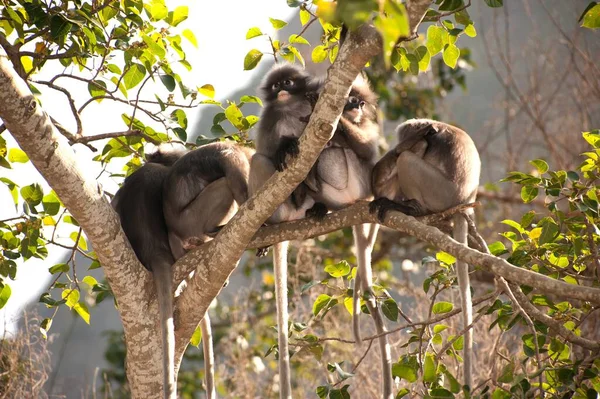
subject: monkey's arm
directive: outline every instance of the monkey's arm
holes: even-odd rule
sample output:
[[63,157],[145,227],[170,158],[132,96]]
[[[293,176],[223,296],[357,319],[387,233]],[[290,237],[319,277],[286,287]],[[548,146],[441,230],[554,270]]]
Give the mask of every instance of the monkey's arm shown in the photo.
[[182,257],[186,250],[186,246],[192,241],[206,242],[209,238],[208,233],[215,231],[218,227],[227,223],[233,216],[237,210],[237,206],[234,200],[234,196],[229,186],[229,181],[225,178],[221,178],[211,183],[204,188],[195,199],[188,204],[181,212],[170,212],[165,208],[165,215],[169,229],[169,240],[174,254],[176,258]]
[[240,205],[248,199],[248,193],[249,191],[248,182],[250,171],[250,164],[247,156],[240,148],[235,148],[235,150],[230,153],[226,153],[223,158],[223,167],[229,188],[237,204]]
[[410,150],[421,140],[425,140],[427,136],[432,135],[437,133],[437,129],[430,123],[405,123],[400,126],[398,132],[399,143],[397,145],[394,150],[398,155],[405,151]]
[[352,150],[356,153],[358,157],[364,160],[374,160],[377,156],[377,147],[378,127],[370,121],[364,121],[360,127],[342,116],[340,120],[336,134],[340,134],[344,135],[348,144]]
[[398,157],[394,150],[388,152],[385,156],[378,161],[372,171],[372,188],[375,198],[379,198],[384,197],[392,200],[396,197],[398,190],[398,184],[396,180],[397,176],[397,170],[396,165]]

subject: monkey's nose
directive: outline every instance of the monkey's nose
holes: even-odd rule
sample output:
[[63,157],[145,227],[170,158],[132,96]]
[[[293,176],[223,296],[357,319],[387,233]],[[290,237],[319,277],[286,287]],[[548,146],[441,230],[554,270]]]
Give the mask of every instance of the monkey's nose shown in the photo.
[[286,101],[291,97],[290,93],[284,90],[283,90],[279,92],[277,96],[278,101]]

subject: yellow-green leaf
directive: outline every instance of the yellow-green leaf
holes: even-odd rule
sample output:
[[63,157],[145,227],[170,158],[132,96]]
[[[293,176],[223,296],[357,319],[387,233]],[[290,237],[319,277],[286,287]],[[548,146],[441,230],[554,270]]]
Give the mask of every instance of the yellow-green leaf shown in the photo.
[[450,43],[445,46],[443,53],[443,59],[446,64],[447,65],[452,68],[455,68],[459,57],[460,55],[460,49],[455,45],[451,43]]
[[324,61],[327,57],[327,51],[325,46],[321,45],[319,45],[314,48],[311,55],[312,61],[315,63],[320,63]]
[[210,98],[213,99],[215,95],[215,90],[212,84],[206,84],[198,88],[198,92],[202,95]]
[[246,39],[249,39],[263,35],[262,31],[257,27],[253,27],[249,29],[246,35]]
[[182,34],[194,47],[198,48],[198,43],[196,38],[194,34],[191,30],[187,29],[183,30]]
[[270,21],[274,29],[278,30],[286,26],[287,24],[287,22],[277,19],[269,18]]
[[11,148],[9,151],[8,160],[11,162],[25,163],[29,161],[29,159],[26,153],[20,149],[18,148]]
[[255,68],[261,59],[263,55],[263,53],[256,49],[251,49],[246,55],[244,59],[244,70],[251,70]]

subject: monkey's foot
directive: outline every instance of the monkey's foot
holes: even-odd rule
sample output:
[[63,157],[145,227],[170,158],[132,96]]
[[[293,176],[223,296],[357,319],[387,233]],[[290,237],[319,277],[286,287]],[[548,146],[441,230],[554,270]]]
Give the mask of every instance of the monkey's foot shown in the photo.
[[322,203],[318,202],[311,207],[311,208],[306,211],[305,216],[308,217],[313,217],[317,219],[317,220],[321,220],[325,217],[328,212],[328,209],[326,205]]
[[276,169],[280,172],[287,168],[286,156],[289,154],[292,158],[296,157],[299,153],[298,138],[294,137],[282,137],[280,145],[274,157],[274,165]]
[[259,258],[264,257],[268,254],[270,247],[261,247],[263,248],[258,248],[257,247],[255,256]]
[[398,211],[410,216],[420,216],[424,214],[424,211],[421,205],[418,201],[413,199],[409,200],[404,200],[401,202],[396,202],[384,197],[375,200],[370,203],[369,208],[370,213],[376,213],[380,222],[383,223],[387,212],[393,210]]

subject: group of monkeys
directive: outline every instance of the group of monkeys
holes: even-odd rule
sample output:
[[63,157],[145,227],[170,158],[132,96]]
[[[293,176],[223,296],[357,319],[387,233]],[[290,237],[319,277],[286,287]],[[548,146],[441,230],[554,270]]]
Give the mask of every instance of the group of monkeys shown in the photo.
[[[163,365],[165,398],[175,398],[172,278],[171,266],[190,249],[209,240],[235,213],[238,207],[259,189],[275,172],[285,170],[290,159],[299,153],[298,140],[307,125],[323,83],[294,64],[279,64],[268,73],[261,88],[264,106],[257,128],[256,151],[246,146],[228,142],[211,143],[190,151],[166,151],[161,147],[148,157],[147,163],[128,177],[113,199],[113,207],[119,215],[123,229],[141,263],[152,271],[157,289],[163,339]],[[330,210],[339,210],[359,200],[375,198],[369,207],[383,221],[388,210],[396,210],[414,216],[437,212],[474,201],[479,183],[480,159],[474,143],[464,131],[441,122],[423,119],[410,120],[397,127],[398,145],[377,162],[379,133],[377,98],[364,77],[360,76],[354,82],[336,130],[306,178],[266,222],[270,224],[308,217],[322,218]],[[371,252],[376,238],[378,224],[353,226],[358,265],[354,289],[353,331],[357,343],[361,340],[358,321],[361,296],[374,320],[379,335],[386,332],[384,323],[372,292]],[[287,242],[274,245],[275,288],[279,341],[280,398],[292,398],[288,344],[287,280]],[[472,309],[467,265],[459,261],[457,268],[465,326],[472,322]],[[392,398],[391,356],[387,336],[383,334],[379,338],[383,367],[383,399]],[[471,385],[471,365],[472,333],[465,334],[465,384]],[[454,238],[466,244],[467,223],[462,214],[454,215]]]

